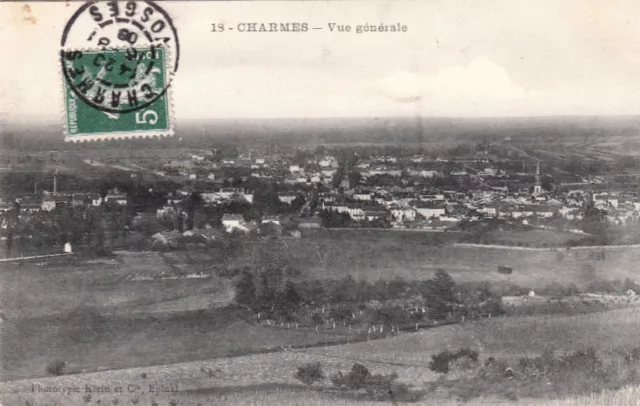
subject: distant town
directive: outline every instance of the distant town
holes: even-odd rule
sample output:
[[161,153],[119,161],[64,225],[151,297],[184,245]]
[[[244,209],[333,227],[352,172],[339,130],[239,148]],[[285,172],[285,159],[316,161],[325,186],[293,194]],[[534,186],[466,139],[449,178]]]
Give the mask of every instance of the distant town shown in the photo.
[[[378,229],[470,233],[463,241],[530,246],[562,246],[612,243],[612,230],[639,223],[640,197],[626,179],[616,189],[612,169],[575,167],[575,161],[544,160],[520,150],[506,139],[503,143],[478,143],[419,153],[400,147],[323,147],[291,149],[285,152],[254,149],[214,149],[203,151],[173,150],[147,157],[138,151],[110,155],[100,150],[85,154],[41,153],[30,156],[4,155],[3,174],[6,183],[0,204],[2,237],[7,252],[72,244],[100,248],[106,245],[128,244],[126,236],[136,232],[153,244],[167,245],[184,233],[199,233],[208,239],[213,231],[240,235],[301,237],[305,230],[320,228]],[[562,239],[544,238],[540,244],[510,238],[487,240],[484,235],[487,229],[477,224],[491,224],[502,231],[535,230],[562,234]]]

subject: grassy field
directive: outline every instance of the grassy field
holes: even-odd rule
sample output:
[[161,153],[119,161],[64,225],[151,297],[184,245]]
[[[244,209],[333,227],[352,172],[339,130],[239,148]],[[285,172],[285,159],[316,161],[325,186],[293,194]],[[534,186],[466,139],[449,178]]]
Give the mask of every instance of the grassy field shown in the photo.
[[[179,262],[184,267],[198,268],[198,262],[185,259],[176,254],[174,258],[168,258],[156,253],[124,253],[113,258],[94,259],[74,257],[63,257],[29,261],[6,263],[0,264],[0,307],[5,314],[13,318],[53,315],[69,311],[79,306],[96,306],[108,311],[126,312],[141,306],[205,294],[229,298],[229,285],[227,281],[214,278],[202,280],[162,280],[135,282],[128,279],[134,274],[158,274],[164,271],[169,273],[174,267],[173,262]],[[206,260],[210,263],[215,259],[210,257]]]
[[568,241],[580,239],[583,236],[568,232],[562,232],[553,230],[534,229],[525,231],[492,231],[482,236],[484,243],[489,244],[515,245],[522,244],[526,246],[539,247],[565,247]]
[[[159,398],[167,405],[172,399],[184,405],[191,404],[289,404],[302,405],[331,404],[342,405],[369,404],[341,398],[331,393],[308,391],[292,377],[296,367],[308,362],[322,362],[326,374],[348,370],[354,362],[362,363],[374,373],[397,373],[400,381],[418,390],[427,388],[429,383],[437,380],[437,375],[428,368],[430,356],[447,348],[452,349],[467,346],[480,351],[481,359],[493,356],[515,361],[524,355],[538,355],[547,348],[560,353],[574,350],[583,346],[594,346],[604,359],[619,349],[637,345],[637,332],[640,326],[637,308],[575,316],[537,316],[488,319],[398,336],[394,338],[340,346],[221,358],[187,363],[37,379],[37,383],[43,386],[73,386],[80,387],[100,385],[112,388],[134,384],[142,388],[131,394],[100,394],[99,399],[109,402],[120,395],[120,401],[127,400]],[[556,402],[552,400],[521,400],[518,404],[566,405],[589,404],[631,404],[614,402],[637,401],[639,393],[636,388],[589,398],[569,400]],[[33,392],[33,379],[0,384],[0,392],[8,399],[21,399],[20,404],[24,404],[24,399],[35,399],[46,395]],[[446,393],[429,393],[420,404],[455,404]],[[149,384],[175,385],[177,393],[149,394]],[[467,403],[472,405],[505,403],[500,398],[483,398]],[[225,338],[231,341],[228,345],[242,345],[238,331]],[[211,376],[202,372],[203,367],[213,372]],[[154,347],[158,351],[167,351],[166,347]],[[248,336],[247,341],[257,340],[256,336]],[[90,404],[94,404],[98,398],[94,395]],[[74,404],[65,400],[64,404]]]
[[[436,269],[443,268],[452,275],[457,282],[487,281],[497,286],[513,284],[534,289],[557,283],[564,285],[575,284],[580,287],[599,279],[610,280],[638,279],[638,264],[640,260],[640,248],[607,248],[601,258],[595,255],[593,250],[532,251],[454,246],[448,243],[453,237],[443,233],[430,233],[340,230],[323,230],[315,235],[298,240],[288,240],[286,246],[281,242],[273,244],[269,251],[274,255],[278,253],[294,266],[304,271],[305,276],[332,278],[340,278],[350,274],[355,278],[371,280],[402,277],[408,280],[424,280],[432,277]],[[249,262],[258,256],[255,248],[246,250],[245,260]],[[497,273],[498,266],[507,266],[513,268],[513,273],[509,275]]]
[[426,367],[433,353],[446,349],[454,350],[466,346],[477,350],[485,356],[500,356],[514,359],[528,355],[538,355],[548,349],[563,352],[586,346],[592,346],[606,352],[637,345],[638,341],[636,332],[640,329],[640,308],[631,308],[571,316],[553,315],[495,318],[468,322],[397,336],[393,338],[334,347],[304,350],[308,352],[328,357],[349,357],[360,360],[421,367],[425,369],[424,376],[416,380],[429,380],[432,376]]
[[[0,328],[1,351],[0,378],[4,380],[43,376],[46,363],[58,357],[68,362],[71,371],[90,371],[183,362],[257,352],[272,347],[330,341],[337,337],[300,331],[271,329],[242,322],[237,314],[223,314],[221,309],[233,300],[232,281],[214,276],[208,279],[131,281],[131,275],[156,275],[160,273],[201,271],[212,267],[239,267],[260,264],[273,259],[302,271],[296,278],[338,278],[349,274],[358,279],[388,279],[399,276],[409,280],[423,280],[431,277],[437,268],[445,268],[458,282],[487,280],[494,286],[514,284],[530,288],[544,287],[550,283],[583,285],[597,279],[633,279],[640,254],[638,249],[607,250],[603,260],[594,261],[589,251],[523,251],[449,246],[443,233],[406,233],[364,232],[356,235],[351,229],[321,233],[308,238],[283,240],[265,243],[240,242],[236,248],[223,252],[217,250],[167,253],[149,252],[144,253],[120,252],[109,258],[64,257],[45,260],[0,264],[0,308],[6,320]],[[559,321],[552,317],[514,318],[467,323],[463,326],[449,326],[386,340],[333,348],[308,350],[308,355],[343,363],[345,357],[381,365],[394,364],[407,369],[406,376],[420,376],[420,382],[434,378],[426,368],[430,355],[440,347],[469,345],[489,354],[499,350],[508,354],[539,353],[547,344],[560,348],[588,342],[622,345],[633,342],[633,335],[625,333],[638,327],[633,310],[611,312],[612,317],[601,318],[597,313]],[[96,310],[102,321],[87,336],[96,338],[88,342],[74,324],[86,309]],[[513,266],[513,275],[497,273],[497,265]],[[509,340],[510,335],[523,338],[518,341]],[[620,328],[621,334],[609,335]]]
[[130,276],[136,274],[156,274],[182,267],[198,270],[215,259],[204,254],[190,253],[188,259],[179,254],[138,253],[122,253],[115,258],[97,259],[65,258],[4,264],[0,276],[0,304],[5,319],[0,328],[0,379],[7,380],[46,375],[44,368],[52,359],[66,360],[70,372],[89,371],[181,362],[250,353],[285,345],[305,344],[335,340],[333,335],[259,327],[242,321],[245,316],[241,311],[224,307],[233,300],[233,290],[228,280],[218,278],[173,280],[131,281]]
[[[303,272],[298,279],[317,278],[341,278],[349,274],[356,279],[376,280],[402,277],[408,280],[423,280],[431,278],[438,267],[447,270],[457,282],[487,281],[496,286],[514,284],[526,288],[542,288],[551,283],[585,285],[599,279],[637,279],[640,248],[611,248],[603,251],[603,257],[594,257],[594,252],[586,250],[532,251],[468,247],[447,245],[445,233],[357,232],[350,230],[325,231],[309,238],[256,243],[242,241],[236,249],[224,252],[214,250],[183,253],[120,253],[113,258],[97,259],[66,258],[0,264],[0,309],[7,314],[18,316],[24,314],[31,317],[68,311],[82,304],[116,308],[121,310],[173,301],[173,307],[179,310],[180,303],[187,305],[191,298],[201,302],[205,296],[215,297],[218,303],[231,300],[229,280],[217,278],[202,280],[168,280],[133,282],[126,278],[136,274],[157,274],[161,272],[204,270],[212,266],[238,268],[271,262],[288,265]],[[513,273],[508,275],[496,272],[499,265],[513,268]]]

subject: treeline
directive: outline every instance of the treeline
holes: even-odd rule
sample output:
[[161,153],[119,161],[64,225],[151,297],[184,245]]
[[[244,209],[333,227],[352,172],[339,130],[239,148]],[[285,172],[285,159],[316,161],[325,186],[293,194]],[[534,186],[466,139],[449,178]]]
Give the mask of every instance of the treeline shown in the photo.
[[12,210],[3,214],[1,219],[3,226],[0,233],[4,239],[6,253],[7,257],[15,256],[26,252],[37,252],[54,247],[63,245],[68,242],[74,246],[81,246],[99,251],[104,251],[106,245],[114,245],[116,240],[125,237],[132,222],[132,214],[123,207],[115,207],[111,210],[106,210],[101,207],[60,207],[48,212],[22,213],[16,210]]
[[[457,317],[485,314],[501,314],[500,298],[491,291],[489,284],[467,285],[457,285],[451,276],[444,270],[438,270],[432,279],[425,281],[409,281],[399,278],[378,281],[373,283],[363,280],[357,281],[350,276],[336,280],[311,280],[296,282],[286,277],[285,272],[278,268],[271,268],[259,272],[243,271],[236,284],[236,300],[238,304],[244,305],[256,312],[286,321],[294,321],[299,318],[302,307],[313,313],[310,309],[333,308],[330,317],[335,320],[348,318],[354,310],[377,309],[377,313],[373,318],[395,323],[414,322],[427,318],[434,320],[442,320]],[[411,317],[405,317],[410,310],[415,314]],[[401,308],[405,313],[395,311]]]

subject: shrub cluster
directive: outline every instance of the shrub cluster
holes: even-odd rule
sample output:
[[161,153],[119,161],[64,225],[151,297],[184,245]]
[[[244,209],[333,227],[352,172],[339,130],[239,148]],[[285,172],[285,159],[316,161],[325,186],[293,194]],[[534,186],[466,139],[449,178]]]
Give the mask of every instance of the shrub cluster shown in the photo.
[[590,394],[604,390],[612,390],[628,385],[637,385],[640,381],[640,347],[622,350],[602,358],[594,348],[588,347],[556,356],[553,351],[546,351],[536,357],[521,357],[515,365],[504,359],[487,358],[481,367],[476,352],[464,348],[455,352],[445,351],[433,356],[430,368],[443,374],[459,369],[460,361],[464,360],[468,361],[466,367],[470,374],[446,380],[445,375],[434,385],[447,386],[453,394],[465,401],[475,397],[497,395],[513,400],[520,396],[529,397],[561,397]]
[[431,356],[432,360],[429,365],[430,370],[439,373],[443,373],[445,374],[450,372],[452,364],[455,363],[458,369],[468,369],[478,363],[479,353],[468,348],[465,347],[453,352],[446,350]]
[[66,367],[66,362],[62,360],[55,360],[46,365],[46,372],[51,375],[56,376],[63,375],[65,371]]
[[382,374],[372,374],[363,364],[355,363],[347,374],[344,374],[340,371],[330,377],[332,384],[337,388],[341,390],[355,390],[357,395],[359,390],[364,389],[369,396],[377,400],[386,399],[401,400],[398,398],[406,399],[410,393],[408,387],[404,384],[395,382],[398,377],[396,373],[386,375]]
[[299,367],[297,371],[294,375],[294,377],[309,386],[317,382],[322,381],[325,377],[322,368],[321,363],[309,363]]

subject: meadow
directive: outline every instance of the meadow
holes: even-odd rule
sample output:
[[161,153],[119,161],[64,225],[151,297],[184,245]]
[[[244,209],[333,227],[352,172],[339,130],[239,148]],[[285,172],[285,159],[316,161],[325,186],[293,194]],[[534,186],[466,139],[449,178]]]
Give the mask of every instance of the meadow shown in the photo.
[[[487,319],[400,335],[392,338],[339,346],[239,356],[231,358],[223,357],[202,361],[44,378],[36,380],[40,386],[72,386],[101,385],[113,388],[133,384],[142,388],[162,384],[174,384],[179,389],[172,393],[153,394],[147,389],[140,389],[134,393],[118,395],[113,393],[93,395],[90,402],[81,403],[80,396],[64,398],[64,404],[95,404],[98,399],[111,403],[117,397],[122,404],[130,404],[135,400],[149,405],[154,398],[159,405],[182,404],[244,404],[248,405],[285,404],[308,405],[324,404],[347,405],[366,405],[375,403],[358,401],[327,390],[327,382],[308,389],[292,376],[297,367],[308,362],[321,362],[327,375],[349,369],[354,362],[362,363],[374,373],[397,373],[399,381],[407,384],[414,390],[428,390],[430,384],[437,382],[439,375],[429,369],[428,365],[432,355],[445,349],[456,349],[465,346],[479,351],[482,359],[492,356],[516,362],[522,356],[536,356],[549,349],[559,354],[592,345],[606,361],[620,350],[638,345],[636,332],[640,326],[637,309],[624,309],[574,316],[539,316],[511,317]],[[520,399],[517,404],[565,405],[636,404],[640,393],[635,388],[626,388],[619,392],[609,392],[584,398],[579,397],[556,401],[553,397],[542,399]],[[0,383],[0,392],[5,399],[20,399],[20,405],[29,400],[35,405],[38,397],[46,399],[43,394],[33,392],[33,379]],[[415,404],[436,405],[459,404],[447,391],[442,389],[428,394]],[[506,404],[504,397],[488,396],[470,400],[467,404]]]
[[187,257],[182,253],[163,254],[153,253],[121,253],[113,258],[92,259],[68,257],[3,264],[0,274],[0,301],[3,319],[0,329],[2,348],[0,355],[0,380],[46,376],[45,365],[57,359],[66,361],[70,372],[93,371],[172,363],[265,351],[285,345],[295,345],[331,341],[343,338],[336,334],[321,334],[299,331],[287,331],[259,326],[243,321],[251,317],[232,305],[234,294],[230,281],[223,278],[192,279],[132,281],[131,276],[137,274],[158,274],[175,271],[180,267],[199,270],[213,262],[211,255],[191,253]]
[[[451,244],[461,238],[459,233],[428,233],[393,231],[334,230],[318,230],[306,238],[273,243],[269,249],[271,256],[279,256],[296,268],[303,270],[304,277],[323,278],[341,278],[349,274],[356,279],[375,280],[399,277],[409,280],[425,280],[431,278],[438,267],[446,270],[458,283],[484,281],[489,282],[497,288],[515,285],[531,289],[542,288],[550,284],[585,286],[597,280],[612,280],[637,279],[640,247],[631,247],[592,249],[525,250],[462,246]],[[258,247],[246,247],[244,260],[249,264],[259,258]],[[497,272],[499,266],[512,267],[513,273],[508,275]]]
[[[348,357],[363,361],[383,362],[401,365],[426,367],[433,353],[446,349],[454,350],[461,347],[467,347],[478,350],[482,355],[515,359],[522,356],[535,356],[547,350],[561,352],[591,346],[605,352],[613,352],[621,348],[627,348],[638,344],[637,332],[640,327],[640,308],[629,308],[569,316],[557,315],[502,317],[472,321],[425,330],[415,333],[400,335],[392,338],[333,347],[308,349],[306,352],[328,357]],[[416,380],[428,380],[430,371],[426,371],[424,376]]]
[[[498,355],[512,360],[524,355],[538,355],[547,348],[566,352],[590,344],[606,352],[635,344],[640,321],[634,308],[569,316],[556,315],[486,319],[441,327],[386,339],[338,346],[280,352],[283,347],[337,341],[346,338],[337,333],[270,328],[254,325],[242,310],[229,305],[234,301],[233,280],[217,276],[217,270],[253,266],[270,261],[299,271],[292,277],[297,280],[352,277],[371,281],[401,277],[409,281],[430,279],[438,267],[447,270],[457,283],[487,281],[497,289],[514,285],[534,289],[554,283],[583,285],[596,280],[634,278],[640,250],[636,248],[607,249],[596,261],[591,250],[530,251],[453,246],[447,233],[402,233],[381,231],[323,230],[304,238],[260,242],[239,240],[227,251],[214,249],[183,252],[119,252],[107,258],[68,257],[0,264],[0,308],[5,319],[0,328],[2,346],[0,378],[3,382],[28,378],[85,380],[89,372],[123,374],[136,382],[141,371],[157,371],[159,381],[179,382],[190,390],[221,392],[233,397],[238,390],[247,396],[257,384],[299,390],[299,384],[292,376],[294,367],[303,362],[321,361],[328,371],[345,370],[356,361],[379,373],[398,372],[399,380],[420,388],[438,376],[427,368],[432,354],[447,348],[454,349],[466,346],[478,350],[484,356]],[[208,279],[131,281],[131,276],[209,271]],[[57,378],[46,378],[45,366],[54,359],[66,360],[68,376]],[[200,372],[201,365],[222,371],[213,379]],[[513,274],[497,273],[497,266],[512,266]],[[125,375],[134,367],[144,367],[133,376]],[[175,364],[179,371],[165,375]],[[97,319],[97,324],[82,322]]]

